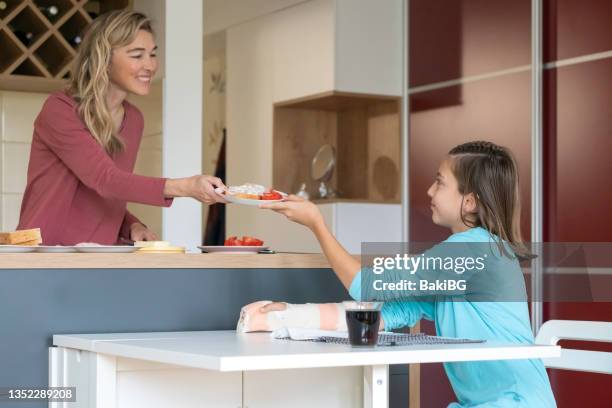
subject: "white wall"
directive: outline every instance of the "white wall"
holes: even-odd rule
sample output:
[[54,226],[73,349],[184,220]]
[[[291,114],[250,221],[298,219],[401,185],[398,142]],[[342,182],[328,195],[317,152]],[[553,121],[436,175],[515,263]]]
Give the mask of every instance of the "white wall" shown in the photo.
[[[157,79],[152,85],[150,94],[144,97],[138,96],[130,96],[129,101],[138,107],[144,115],[145,124],[141,143],[134,171],[137,174],[155,177],[162,177],[162,155],[163,127],[162,108],[163,98],[162,81]],[[150,206],[139,204],[128,203],[128,209],[142,221],[146,225],[157,234],[161,237],[162,231],[162,211],[161,207]]]
[[[235,185],[247,182],[257,182],[269,186],[272,182],[272,165],[271,161],[272,141],[267,135],[272,135],[272,72],[271,68],[272,50],[268,45],[273,39],[273,32],[269,23],[269,18],[264,17],[241,25],[227,31],[227,117],[228,131],[226,184]],[[255,235],[260,232],[256,224],[263,221],[252,216],[257,209],[248,207],[228,205],[226,215],[226,235]],[[244,75],[245,69],[249,71],[249,75]],[[264,160],[256,160],[259,156]]]
[[0,91],[0,148],[1,152],[0,159],[1,166],[0,211],[0,222],[2,231],[13,231],[18,224],[20,209],[27,178],[27,169],[33,132],[33,123],[41,108],[48,94],[24,92]]
[[[203,26],[202,18],[203,8],[201,0],[165,1],[165,46],[166,58],[165,62],[163,120],[163,176],[170,178],[186,177],[201,174],[202,167],[203,93]],[[175,244],[194,250],[202,241],[202,208],[200,203],[192,199],[181,198],[175,200],[172,207],[163,209],[163,237]]]
[[[224,31],[219,33],[207,35],[204,40],[204,104],[203,108],[204,128],[202,150],[203,163],[202,170],[203,174],[214,175],[216,168],[223,137],[223,129],[226,125],[225,111],[226,97],[226,37]],[[203,226],[206,227],[209,206],[203,206]]]

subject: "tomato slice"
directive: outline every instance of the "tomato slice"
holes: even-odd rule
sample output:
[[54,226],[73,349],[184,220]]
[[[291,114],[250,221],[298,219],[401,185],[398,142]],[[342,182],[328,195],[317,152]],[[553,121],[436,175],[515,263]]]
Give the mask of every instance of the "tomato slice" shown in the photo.
[[242,245],[247,246],[261,246],[263,245],[263,241],[256,238],[247,236],[243,236],[242,239]]
[[227,238],[224,243],[225,246],[242,246],[243,244],[241,240],[239,240],[236,236],[232,236],[228,238]]
[[266,192],[263,194],[261,199],[264,200],[278,200],[282,199],[282,195],[279,192],[275,191],[269,191],[271,192]]

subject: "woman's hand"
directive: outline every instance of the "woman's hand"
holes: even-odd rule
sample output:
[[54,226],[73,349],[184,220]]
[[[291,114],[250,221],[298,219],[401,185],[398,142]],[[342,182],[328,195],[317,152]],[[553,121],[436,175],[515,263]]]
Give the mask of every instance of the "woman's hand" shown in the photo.
[[197,175],[192,177],[177,179],[167,179],[164,191],[165,197],[190,197],[206,204],[227,203],[224,197],[220,193],[215,192],[215,188],[227,189],[222,180],[216,177],[205,175]]
[[144,225],[140,223],[133,223],[130,228],[130,239],[135,242],[138,241],[158,241],[158,236]]
[[276,212],[284,215],[290,220],[303,225],[311,229],[312,230],[319,225],[324,224],[324,221],[319,209],[314,203],[303,199],[295,195],[289,195],[285,201],[271,203],[261,204],[259,208],[270,209]]
[[214,188],[221,188],[225,190],[226,187],[220,178],[206,175],[202,175],[198,176],[194,176],[190,178],[192,183],[192,192],[190,196],[206,204],[227,203],[224,197],[216,192]]

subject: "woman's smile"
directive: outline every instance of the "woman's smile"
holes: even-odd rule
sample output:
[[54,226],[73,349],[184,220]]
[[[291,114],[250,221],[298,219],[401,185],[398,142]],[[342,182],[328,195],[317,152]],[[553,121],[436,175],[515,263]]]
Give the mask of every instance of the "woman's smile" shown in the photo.
[[143,75],[137,76],[137,79],[141,82],[147,84],[147,85],[150,84],[152,77],[150,74],[147,74]]

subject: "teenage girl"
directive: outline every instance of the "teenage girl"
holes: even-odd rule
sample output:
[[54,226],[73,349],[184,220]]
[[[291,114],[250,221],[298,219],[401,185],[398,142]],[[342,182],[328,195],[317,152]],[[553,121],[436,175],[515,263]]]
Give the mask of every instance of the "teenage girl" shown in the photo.
[[[498,262],[489,263],[495,269],[485,271],[492,276],[522,277],[518,257],[529,256],[520,234],[520,206],[517,163],[509,150],[489,142],[469,142],[453,148],[440,164],[435,180],[427,192],[431,200],[432,219],[435,224],[448,228],[452,234],[445,242],[484,243],[480,248],[490,248]],[[520,344],[530,344],[535,341],[530,326],[526,301],[442,301],[438,299],[430,301],[401,301],[385,302],[382,311],[382,328],[388,330],[413,326],[423,318],[434,321],[438,336],[465,337]],[[458,401],[448,407],[556,407],[548,376],[540,359],[445,363],[445,369]],[[288,219],[308,227],[315,235],[336,275],[355,299],[361,299],[362,267],[338,242],[325,225],[322,215],[315,204],[291,195],[286,202],[270,203],[261,206],[285,215]],[[329,321],[337,319],[336,327],[342,327],[344,315],[329,305],[321,305],[300,310],[300,306],[283,303],[258,302],[244,308],[241,322],[253,322],[242,331],[259,330],[270,326],[273,321],[282,321],[284,325],[291,325],[292,314],[301,322],[319,322],[322,327],[329,328]],[[275,320],[274,314],[291,313]],[[303,317],[300,313],[315,314],[310,318]],[[363,279],[367,279],[365,268]]]

